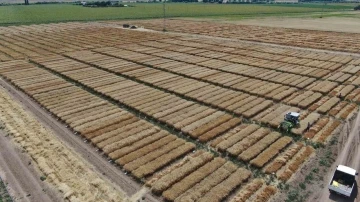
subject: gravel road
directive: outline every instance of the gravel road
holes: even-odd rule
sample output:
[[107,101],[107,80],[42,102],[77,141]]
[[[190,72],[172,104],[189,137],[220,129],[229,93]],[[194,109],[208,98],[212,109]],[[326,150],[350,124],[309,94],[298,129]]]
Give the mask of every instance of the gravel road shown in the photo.
[[61,201],[59,197],[54,190],[50,189],[45,183],[40,180],[40,175],[35,171],[33,166],[28,163],[32,161],[17,148],[13,144],[5,135],[4,131],[0,131],[0,165],[1,173],[0,175],[8,185],[7,189],[8,189],[11,195],[14,196],[14,201],[31,202],[31,201],[54,202]]

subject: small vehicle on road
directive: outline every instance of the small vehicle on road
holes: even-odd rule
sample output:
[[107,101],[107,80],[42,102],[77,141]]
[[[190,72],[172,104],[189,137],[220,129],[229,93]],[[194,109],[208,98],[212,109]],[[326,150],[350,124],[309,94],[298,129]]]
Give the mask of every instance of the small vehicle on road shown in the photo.
[[334,193],[348,197],[350,197],[354,188],[355,185],[356,187],[356,183],[355,178],[358,174],[355,169],[342,165],[338,165],[330,182],[328,186],[330,193]]

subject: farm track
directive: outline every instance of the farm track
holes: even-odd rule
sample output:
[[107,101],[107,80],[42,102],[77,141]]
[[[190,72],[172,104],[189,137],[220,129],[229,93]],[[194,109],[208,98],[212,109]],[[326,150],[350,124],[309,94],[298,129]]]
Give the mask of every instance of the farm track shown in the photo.
[[59,202],[62,200],[56,194],[50,187],[40,180],[40,176],[38,172],[28,163],[32,161],[28,157],[21,153],[20,149],[16,148],[12,142],[6,137],[4,132],[0,130],[0,161],[2,174],[7,183],[7,188],[13,197],[13,201],[19,201],[30,202],[34,201],[51,202]]
[[[114,166],[113,164],[109,163],[107,158],[102,157],[96,149],[89,144],[84,143],[84,140],[78,136],[74,135],[65,125],[60,123],[56,120],[43,109],[38,104],[33,102],[29,97],[22,92],[13,87],[13,86],[0,78],[0,85],[4,87],[10,94],[13,97],[21,103],[25,107],[36,116],[38,120],[42,122],[45,126],[51,129],[57,136],[61,140],[72,148],[96,168],[98,173],[102,173],[107,179],[121,188],[125,192],[130,196],[135,194],[142,189],[141,188],[140,185],[127,176],[124,172]],[[148,193],[145,196],[148,202],[153,202],[158,201],[160,199]]]

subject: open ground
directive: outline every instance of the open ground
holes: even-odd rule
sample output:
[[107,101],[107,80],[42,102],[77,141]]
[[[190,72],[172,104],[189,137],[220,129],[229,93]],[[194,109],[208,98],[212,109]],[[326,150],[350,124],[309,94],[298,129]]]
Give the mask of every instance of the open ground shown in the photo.
[[[285,19],[295,24],[290,27],[281,26],[282,18],[267,27],[256,19],[242,22],[205,18],[207,19],[167,19],[165,30],[163,19],[143,20],[74,22],[0,27],[0,109],[1,137],[14,158],[10,166],[22,165],[23,174],[36,185],[30,191],[22,177],[7,171],[0,158],[0,168],[5,172],[2,176],[12,197],[22,197],[30,200],[49,200],[127,201],[227,201],[231,202],[302,201],[337,201],[343,199],[329,194],[326,187],[335,165],[340,163],[359,169],[359,123],[358,106],[360,102],[360,32],[347,25],[338,30],[327,25],[327,31],[314,27],[324,21],[330,24],[331,18],[315,19]],[[288,111],[300,112],[300,125],[288,132],[280,131],[278,127]],[[143,28],[133,30],[122,28],[125,23]],[[260,9],[278,9],[278,6],[255,6]],[[303,9],[307,7],[288,5],[280,8]],[[359,193],[354,192],[351,201],[359,201]],[[28,23],[12,18],[9,23]],[[42,20],[27,19],[35,24]],[[226,10],[243,8],[222,7]],[[310,23],[306,26],[300,25],[305,21]],[[43,186],[47,192],[41,194]]]

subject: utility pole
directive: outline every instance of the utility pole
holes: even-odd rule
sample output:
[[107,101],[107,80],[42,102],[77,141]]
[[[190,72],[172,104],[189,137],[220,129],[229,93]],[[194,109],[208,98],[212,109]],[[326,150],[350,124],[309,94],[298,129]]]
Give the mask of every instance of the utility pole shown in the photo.
[[326,5],[326,0],[323,0],[324,2],[322,9],[321,16],[320,18],[323,18],[323,15],[324,9]]
[[166,11],[165,4],[166,0],[163,0],[163,32],[166,32]]

